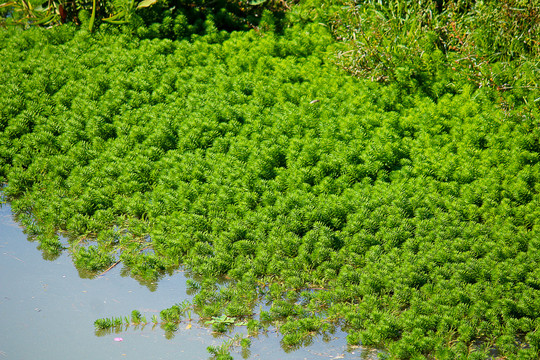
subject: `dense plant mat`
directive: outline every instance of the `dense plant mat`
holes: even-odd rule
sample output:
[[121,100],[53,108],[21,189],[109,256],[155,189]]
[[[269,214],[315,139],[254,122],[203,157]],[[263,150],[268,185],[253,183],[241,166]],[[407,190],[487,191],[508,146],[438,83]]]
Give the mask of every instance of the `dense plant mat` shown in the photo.
[[[402,359],[427,357],[441,359],[500,357],[530,359],[540,356],[540,267],[539,126],[537,109],[523,104],[509,111],[498,106],[500,93],[488,87],[476,88],[465,83],[431,96],[404,90],[399,83],[384,85],[351,77],[333,64],[334,54],[341,49],[322,23],[287,26],[280,37],[269,32],[217,32],[188,41],[141,40],[125,35],[89,34],[71,27],[0,31],[0,174],[7,183],[3,190],[28,233],[37,238],[48,257],[67,247],[79,269],[96,275],[119,261],[138,279],[152,279],[183,264],[198,276],[189,281],[197,313],[224,332],[234,319],[245,319],[250,332],[270,323],[279,326],[285,347],[305,343],[310,335],[339,325],[347,330],[349,344],[385,348],[390,357]],[[172,328],[186,309],[175,305],[160,315]],[[450,69],[434,58],[432,64],[443,76]],[[267,310],[256,310],[261,300],[271,303]],[[60,243],[59,232],[70,238],[67,244]]]

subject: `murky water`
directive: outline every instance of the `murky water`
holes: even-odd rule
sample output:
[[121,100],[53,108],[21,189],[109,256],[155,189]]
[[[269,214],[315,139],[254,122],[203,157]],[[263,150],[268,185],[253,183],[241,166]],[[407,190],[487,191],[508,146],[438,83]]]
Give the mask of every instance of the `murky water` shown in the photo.
[[[159,310],[192,298],[186,294],[186,279],[181,271],[159,281],[154,292],[131,278],[121,276],[121,265],[114,268],[101,277],[90,279],[81,279],[67,252],[52,261],[44,260],[36,244],[28,241],[18,224],[14,222],[9,205],[0,206],[0,359],[80,359],[209,359],[209,354],[205,349],[210,345],[220,345],[224,339],[214,337],[209,330],[194,322],[190,330],[183,326],[168,340],[160,326],[152,328],[152,324],[136,328],[132,326],[118,333],[110,333],[100,336],[96,335],[93,323],[98,318],[129,315],[132,309],[140,310],[149,320],[153,314],[159,316]],[[317,338],[312,345],[292,352],[285,352],[280,346],[280,335],[271,331],[253,340],[249,352],[242,353],[240,348],[233,352],[234,359],[303,359],[362,358],[359,349],[347,351],[345,333],[339,332],[325,339]],[[113,341],[120,336],[124,341]]]

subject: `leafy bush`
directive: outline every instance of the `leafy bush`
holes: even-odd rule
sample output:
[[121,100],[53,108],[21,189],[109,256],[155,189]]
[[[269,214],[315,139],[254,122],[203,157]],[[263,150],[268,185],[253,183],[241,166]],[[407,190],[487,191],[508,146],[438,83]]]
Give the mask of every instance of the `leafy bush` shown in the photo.
[[490,87],[500,92],[502,106],[506,108],[514,106],[514,102],[527,103],[538,97],[538,57],[540,53],[540,7],[537,1],[507,0],[498,2],[454,1],[426,1],[370,1],[349,3],[334,19],[333,28],[337,38],[347,43],[348,47],[339,53],[338,62],[345,69],[355,75],[368,77],[373,80],[398,82],[401,91],[419,90],[435,99],[448,92],[457,92],[468,83],[478,88]]
[[227,31],[260,27],[265,30],[277,30],[285,10],[289,8],[289,4],[283,0],[211,0],[144,0],[140,1],[130,0],[79,0],[68,2],[52,0],[42,4],[33,0],[13,0],[0,5],[0,26],[8,26],[19,25],[26,28],[34,26],[50,26],[68,23],[80,25],[92,32],[99,26],[104,29],[121,28],[125,32],[135,33],[142,38],[187,38],[194,34],[215,34],[218,29]]

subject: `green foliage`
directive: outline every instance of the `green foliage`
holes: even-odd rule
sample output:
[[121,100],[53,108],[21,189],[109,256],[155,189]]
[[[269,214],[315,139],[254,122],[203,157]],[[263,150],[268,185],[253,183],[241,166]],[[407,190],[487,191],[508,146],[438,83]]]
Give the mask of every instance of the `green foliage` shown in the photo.
[[213,331],[220,333],[223,333],[227,331],[228,326],[233,325],[236,319],[233,317],[229,317],[225,315],[223,315],[219,317],[214,316],[211,320],[205,322],[205,324],[210,325],[212,325]]
[[230,351],[231,343],[226,341],[222,345],[218,346],[211,346],[207,347],[207,351],[217,360],[230,360],[235,359],[231,356]]
[[70,23],[82,26],[90,32],[100,29],[106,31],[118,29],[125,33],[135,34],[142,38],[159,38],[180,39],[204,34],[209,36],[206,40],[214,42],[220,41],[225,34],[218,34],[220,30],[228,31],[241,29],[256,28],[260,25],[263,30],[276,30],[276,25],[283,16],[284,11],[289,8],[289,4],[283,0],[250,1],[246,0],[167,0],[163,1],[151,0],[136,1],[132,0],[77,0],[70,2],[51,0],[43,4],[30,0],[12,0],[0,5],[0,25],[9,26],[18,25],[23,27],[48,26]]
[[141,314],[138,310],[133,310],[131,314],[131,322],[134,324],[138,324],[142,322],[143,318]]
[[[103,330],[104,331],[110,330],[114,328],[117,330],[124,324],[126,328],[131,325],[136,327],[140,325],[144,327],[147,323],[146,317],[137,310],[133,310],[130,316],[120,317],[105,318],[97,319],[94,323],[96,330],[96,334],[103,334]],[[154,314],[152,321],[157,325],[157,319]]]
[[538,97],[538,81],[540,46],[540,4],[536,1],[511,0],[478,2],[474,1],[405,1],[370,1],[349,3],[334,19],[333,28],[337,38],[345,42],[348,46],[339,53],[338,63],[352,74],[378,81],[390,80],[398,84],[401,91],[420,91],[435,99],[448,92],[455,92],[468,84],[478,88],[490,87],[500,92],[500,105],[504,108],[513,107],[515,102],[526,103]]
[[80,269],[87,270],[93,272],[100,270],[104,270],[114,262],[114,257],[106,252],[106,250],[101,250],[94,246],[90,246],[87,248],[83,247],[76,249],[72,252],[74,264]]
[[232,355],[230,354],[231,350],[234,346],[240,346],[245,349],[250,346],[251,342],[248,337],[246,338],[239,334],[237,334],[229,340],[223,341],[222,345],[216,346],[211,346],[207,347],[207,351],[212,355],[211,359],[215,359],[228,360],[233,359]]
[[165,322],[171,323],[172,322],[179,322],[180,320],[180,316],[182,315],[182,311],[178,305],[175,305],[170,308],[162,310],[160,314],[161,319]]
[[107,318],[97,319],[94,323],[96,329],[101,330],[108,329],[113,327],[117,327],[122,325],[122,318],[118,317],[115,317],[111,318]]
[[[141,39],[111,31],[92,36],[69,27],[0,31],[0,70],[6,80],[0,83],[0,175],[7,184],[3,192],[29,234],[53,249],[57,232],[66,233],[76,266],[97,273],[120,259],[134,277],[154,280],[167,270],[183,265],[194,275],[187,287],[194,293],[193,306],[178,304],[160,312],[163,329],[170,335],[191,309],[219,331],[245,323],[251,335],[272,324],[281,328],[285,347],[308,344],[313,335],[330,331],[335,323],[347,330],[349,344],[386,348],[392,358],[486,358],[495,347],[501,356],[533,357],[539,353],[537,315],[540,311],[539,234],[540,129],[533,97],[504,108],[498,107],[500,92],[491,87],[443,86],[426,95],[412,68],[398,67],[388,86],[352,77],[334,67],[332,54],[343,46],[334,42],[327,26],[307,21],[307,8],[297,7],[289,15],[299,23],[282,29],[282,34],[252,30],[219,37],[211,23],[201,24],[210,33],[187,40]],[[169,23],[173,32],[189,31],[190,22],[182,17]],[[443,58],[435,70],[443,80],[453,77]],[[229,344],[208,350],[216,356],[229,356]],[[118,325],[115,318],[96,321],[99,329]],[[143,317],[135,311],[126,321],[143,323]],[[253,310],[261,301],[269,304],[262,312]]]

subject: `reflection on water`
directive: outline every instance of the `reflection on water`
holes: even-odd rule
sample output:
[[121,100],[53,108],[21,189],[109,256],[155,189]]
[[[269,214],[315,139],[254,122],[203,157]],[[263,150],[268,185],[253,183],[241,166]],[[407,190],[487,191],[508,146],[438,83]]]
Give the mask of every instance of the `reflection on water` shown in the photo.
[[[119,326],[111,331],[96,331],[92,323],[99,318],[129,315],[130,311],[136,309],[142,312],[149,321],[153,315],[160,316],[158,311],[191,298],[187,293],[186,278],[180,270],[166,275],[156,284],[140,283],[124,274],[120,265],[111,269],[102,276],[91,279],[80,275],[66,252],[56,256],[36,250],[37,244],[28,241],[18,224],[14,222],[9,205],[0,206],[0,359],[146,359],[208,359],[207,347],[220,345],[224,338],[215,338],[209,329],[194,321],[187,326],[181,324],[175,333],[165,331],[158,325]],[[346,351],[345,334],[339,331],[332,335],[317,337],[310,346],[286,353],[280,346],[280,336],[273,330],[252,340],[252,345],[249,350],[238,349],[233,355],[236,359],[304,359],[361,358],[360,351]],[[120,336],[123,341],[113,341]]]

